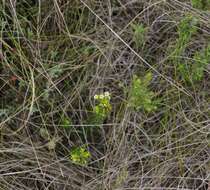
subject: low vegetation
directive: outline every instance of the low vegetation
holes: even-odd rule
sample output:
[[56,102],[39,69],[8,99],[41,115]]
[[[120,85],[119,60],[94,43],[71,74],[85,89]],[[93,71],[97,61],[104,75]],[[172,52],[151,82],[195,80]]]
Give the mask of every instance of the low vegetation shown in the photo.
[[67,0],[39,1],[30,0],[12,1],[0,0],[0,141],[0,190],[107,190],[134,189],[138,190],[189,189],[208,190],[210,186],[210,133],[209,128],[210,106],[210,0],[180,0],[168,1],[144,0],[138,1],[118,0],[100,1]]

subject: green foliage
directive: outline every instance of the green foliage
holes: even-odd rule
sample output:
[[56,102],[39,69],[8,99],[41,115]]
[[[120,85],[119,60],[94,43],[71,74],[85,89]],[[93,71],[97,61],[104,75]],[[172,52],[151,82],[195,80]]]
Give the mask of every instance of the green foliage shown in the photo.
[[[51,51],[50,53],[50,57],[53,61],[58,55],[58,51]],[[54,67],[54,69],[55,69],[55,68]],[[56,69],[57,69],[57,68],[56,67]]]
[[185,50],[187,46],[187,45],[192,37],[197,31],[196,25],[197,23],[197,19],[194,17],[190,15],[189,15],[182,19],[178,26],[178,36],[179,36],[176,43],[174,50],[172,54],[173,58],[172,58],[174,63],[176,64],[179,63],[180,58]]
[[84,147],[77,147],[73,149],[70,153],[70,158],[73,163],[81,165],[87,165],[88,160],[90,157],[90,152],[85,149]]
[[192,6],[195,8],[199,9],[203,9],[203,0],[191,0]]
[[[57,65],[55,66],[49,70],[49,76],[52,78],[57,78],[62,74],[64,70],[61,65]],[[56,56],[57,54],[56,55],[52,55],[52,56]]]
[[110,98],[110,94],[109,92],[105,92],[105,93],[97,95],[94,96],[95,101],[96,99],[96,104],[93,108],[93,113],[92,117],[90,121],[91,124],[99,124],[103,123],[104,120],[108,117],[111,112],[112,107],[110,102],[111,96]]
[[178,39],[178,41],[180,45],[186,44],[190,39],[192,36],[197,30],[196,26],[197,22],[198,22],[196,18],[190,15],[188,16],[187,16],[182,20],[181,21],[178,26],[179,41]]
[[208,45],[208,46],[204,51],[200,51],[196,52],[193,58],[193,61],[187,63],[179,64],[178,69],[182,77],[185,82],[193,82],[200,81],[203,79],[205,67],[207,66],[210,61],[210,45]]
[[147,31],[147,28],[142,25],[144,24],[132,24],[133,34],[133,39],[135,43],[137,48],[141,48],[144,43],[145,43]]
[[[58,65],[60,64],[56,65],[53,67],[49,69],[48,70],[49,77],[53,80],[54,79],[56,79],[61,76],[64,71],[64,67],[63,69],[62,65]],[[51,84],[50,81],[47,81],[46,84],[46,88],[44,89],[43,98],[45,101],[49,100],[50,93],[54,90],[50,89]],[[52,56],[56,56],[58,54],[54,52],[56,55],[52,55]]]
[[137,109],[137,110],[142,109],[146,110],[148,113],[157,109],[157,101],[153,101],[154,93],[148,89],[149,84],[151,83],[152,77],[152,73],[148,72],[144,77],[145,78],[140,78],[135,75],[133,77],[130,90],[129,92],[128,103],[129,107],[131,107]]
[[72,122],[70,118],[64,115],[62,115],[60,123],[63,128],[66,129],[70,129],[72,125]]
[[203,79],[204,72],[205,68],[210,62],[210,44],[203,52],[201,51],[202,52],[197,52],[194,57],[194,64],[192,66],[192,80],[199,81]]
[[201,67],[196,64],[195,63],[192,69],[192,66],[190,64],[186,63],[186,61],[181,59],[185,50],[186,49],[188,44],[192,38],[193,35],[197,32],[197,28],[196,26],[198,22],[198,20],[194,17],[191,15],[187,15],[181,20],[177,27],[178,27],[178,38],[175,45],[172,55],[171,60],[175,66],[178,72],[177,76],[181,76],[182,77],[184,81],[190,81],[191,79],[191,75],[193,78],[201,71],[198,71]]
[[195,8],[203,10],[207,10],[210,6],[210,0],[191,0],[192,6]]
[[96,48],[93,46],[85,46],[80,49],[81,53],[82,53],[87,56],[91,55],[92,54],[96,51]]

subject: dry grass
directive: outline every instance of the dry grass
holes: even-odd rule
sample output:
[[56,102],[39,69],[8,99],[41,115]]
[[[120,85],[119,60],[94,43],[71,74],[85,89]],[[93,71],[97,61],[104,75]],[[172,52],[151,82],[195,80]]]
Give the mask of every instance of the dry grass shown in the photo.
[[[148,1],[126,0],[89,1],[77,0],[26,1],[0,0],[0,49],[0,190],[99,190],[170,189],[208,189],[210,166],[209,130],[210,120],[210,79],[209,74],[210,68],[208,64],[204,72],[204,77],[201,81],[190,84],[185,83],[177,72],[177,64],[170,60],[180,60],[184,62],[192,59],[196,51],[201,51],[209,45],[210,35],[210,12],[193,7],[190,0],[181,1],[175,0],[152,0]],[[153,78],[149,87],[160,101],[158,109],[149,113],[142,109],[137,110],[128,106],[128,93],[134,74],[143,77],[148,71],[153,73]],[[197,31],[186,44],[186,48],[179,58],[171,56],[171,51],[175,49],[178,36],[178,25],[186,15],[191,15],[198,20]],[[98,127],[89,120],[95,102],[93,96],[105,91],[109,91],[111,95],[112,112]],[[86,144],[91,156],[87,166],[80,166],[71,162],[69,154],[73,147],[78,147]],[[146,27],[147,31],[142,47],[136,46],[132,25],[139,23]],[[43,128],[48,134],[47,138],[39,132]],[[63,118],[69,121],[68,125],[64,122]]]

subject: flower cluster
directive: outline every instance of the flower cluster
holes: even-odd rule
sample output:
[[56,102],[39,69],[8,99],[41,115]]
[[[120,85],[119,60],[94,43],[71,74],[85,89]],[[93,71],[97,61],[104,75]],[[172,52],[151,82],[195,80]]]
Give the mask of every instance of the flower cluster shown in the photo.
[[101,121],[101,122],[108,116],[111,111],[111,106],[110,101],[111,97],[109,92],[105,92],[102,94],[96,94],[94,97],[95,100],[97,100],[97,102],[95,106],[93,108],[93,113],[95,114],[95,118],[97,121]]
[[111,99],[110,94],[109,92],[105,92],[105,93],[98,95],[96,94],[94,97],[95,100],[101,100],[105,98],[110,100]]
[[73,149],[70,154],[70,159],[71,159],[73,163],[81,165],[87,165],[87,162],[90,157],[90,152],[85,149],[86,148],[80,147],[76,147],[78,148]]

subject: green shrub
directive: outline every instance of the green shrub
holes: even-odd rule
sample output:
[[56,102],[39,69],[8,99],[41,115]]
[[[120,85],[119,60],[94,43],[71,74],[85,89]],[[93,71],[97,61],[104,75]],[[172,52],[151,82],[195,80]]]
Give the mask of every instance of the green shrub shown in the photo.
[[198,51],[194,54],[193,61],[188,61],[187,63],[179,64],[178,69],[182,77],[185,82],[191,82],[191,83],[195,82],[200,81],[203,79],[205,67],[210,63],[210,45],[207,45],[209,46],[202,51]]
[[179,63],[180,58],[185,50],[187,46],[187,45],[192,37],[197,31],[196,25],[197,23],[197,19],[194,17],[190,15],[189,15],[182,19],[178,26],[178,38],[173,52],[172,55],[173,56],[172,59],[175,64]]
[[152,73],[148,72],[144,77],[145,78],[140,78],[135,75],[133,77],[131,85],[128,96],[128,103],[129,107],[131,107],[137,110],[142,109],[146,110],[148,113],[157,109],[157,102],[153,100],[154,94],[153,92],[148,89],[148,87],[152,79]]
[[203,10],[208,10],[210,6],[210,0],[191,0],[192,6],[195,8]]
[[176,42],[175,46],[170,58],[171,61],[174,65],[176,69],[176,76],[181,77],[185,81],[191,81],[191,76],[195,76],[198,72],[202,72],[197,68],[201,68],[200,66],[198,67],[198,65],[194,64],[194,73],[192,73],[192,68],[191,64],[190,64],[181,58],[185,52],[186,48],[187,48],[188,44],[192,38],[195,33],[196,35],[197,29],[196,24],[197,26],[198,21],[195,17],[191,15],[187,15],[181,20],[177,27],[178,28],[177,33],[178,31],[178,38]]
[[205,67],[210,63],[210,44],[205,50],[200,52],[196,52],[196,55],[195,53],[193,60],[194,58],[194,64],[192,66],[192,80],[197,81],[199,81],[203,79]]
[[141,48],[143,44],[144,44],[146,40],[147,28],[143,26],[145,25],[142,24],[132,24],[133,34],[133,39],[135,43],[137,48]]

